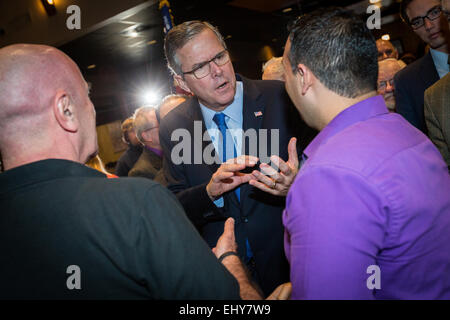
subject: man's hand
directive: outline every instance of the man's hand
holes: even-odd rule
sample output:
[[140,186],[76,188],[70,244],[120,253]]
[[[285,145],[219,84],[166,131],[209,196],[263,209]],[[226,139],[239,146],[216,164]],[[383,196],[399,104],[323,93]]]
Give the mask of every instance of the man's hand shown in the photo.
[[[256,287],[254,286],[249,278],[245,268],[240,259],[237,255],[230,255],[222,259],[223,266],[235,277],[239,285],[240,291],[240,295],[243,300],[261,300],[262,296]],[[222,254],[230,251],[237,252],[237,245],[235,241],[234,226],[234,218],[228,218],[225,223],[224,228],[224,232],[218,240],[216,247],[211,249],[218,259]],[[273,294],[275,298],[279,296],[279,292]]]
[[224,231],[220,238],[219,238],[215,248],[211,249],[216,256],[218,259],[222,254],[230,251],[237,252],[237,245],[235,241],[234,224],[234,219],[232,218],[228,218],[225,223],[224,227]]
[[261,190],[279,196],[286,196],[298,172],[299,165],[296,144],[296,138],[291,138],[291,139],[288,145],[288,150],[289,158],[287,163],[277,156],[271,156],[271,162],[277,166],[280,170],[280,173],[267,164],[260,164],[261,172],[254,170],[251,174],[255,177],[249,181],[249,184],[256,187]]
[[226,162],[222,164],[219,168],[213,175],[210,181],[206,187],[206,190],[211,200],[213,201],[220,197],[224,193],[229,191],[235,188],[244,183],[249,182],[253,175],[240,173],[239,171],[247,167],[252,167],[256,165],[258,158],[253,156],[244,155],[233,159],[230,159]]
[[289,300],[292,292],[292,286],[290,282],[288,282],[278,286],[266,299],[267,300]]

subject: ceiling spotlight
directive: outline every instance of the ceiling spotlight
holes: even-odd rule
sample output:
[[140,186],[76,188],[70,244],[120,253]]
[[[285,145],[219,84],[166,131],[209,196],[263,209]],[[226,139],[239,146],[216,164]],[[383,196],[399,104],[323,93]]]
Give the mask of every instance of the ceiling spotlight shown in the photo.
[[46,12],[48,16],[51,16],[56,14],[56,9],[55,5],[54,0],[41,0],[41,2],[43,5]]
[[141,103],[144,105],[153,105],[158,103],[160,99],[159,94],[153,89],[149,89],[144,91],[141,93]]
[[382,36],[381,39],[387,41],[391,40],[390,39],[390,35],[388,34],[386,34]]
[[290,8],[286,8],[282,10],[283,13],[287,13],[293,10],[291,9],[293,8],[288,7]]
[[90,65],[86,68],[88,69],[92,69],[96,68],[96,65],[94,64]]

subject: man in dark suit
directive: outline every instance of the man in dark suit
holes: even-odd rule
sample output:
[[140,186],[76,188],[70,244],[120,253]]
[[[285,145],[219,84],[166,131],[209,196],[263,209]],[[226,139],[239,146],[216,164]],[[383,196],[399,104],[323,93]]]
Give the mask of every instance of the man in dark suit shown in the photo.
[[415,33],[430,47],[430,50],[425,56],[411,64],[397,74],[394,79],[395,83],[396,106],[399,113],[412,124],[423,132],[427,133],[424,117],[424,94],[425,90],[446,74],[449,70],[448,60],[450,32],[446,16],[442,10],[440,0],[404,0],[401,5],[401,15],[404,21],[410,25]]
[[[169,189],[176,193],[186,212],[210,246],[216,241],[227,217],[234,217],[236,237],[240,256],[247,264],[254,278],[266,294],[288,279],[288,266],[283,250],[283,228],[281,218],[287,192],[298,170],[298,157],[296,149],[296,139],[290,139],[297,136],[300,145],[305,145],[309,137],[302,133],[308,129],[296,113],[284,89],[284,83],[279,81],[254,81],[235,74],[226,46],[218,30],[206,22],[190,21],[177,26],[168,33],[165,40],[165,51],[169,66],[180,88],[195,95],[171,112],[161,121],[160,140],[164,155],[164,170]],[[258,161],[263,162],[258,166],[254,166]],[[251,170],[242,172],[247,166]],[[263,164],[270,161],[273,165]]]

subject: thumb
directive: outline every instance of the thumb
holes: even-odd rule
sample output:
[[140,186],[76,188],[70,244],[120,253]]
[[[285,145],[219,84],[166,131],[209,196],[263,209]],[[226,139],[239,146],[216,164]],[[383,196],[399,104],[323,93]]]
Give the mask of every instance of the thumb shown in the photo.
[[231,237],[233,240],[233,242],[235,237],[234,232],[234,219],[232,218],[228,218],[225,223],[224,228],[224,232],[223,234],[227,237]]
[[288,146],[288,151],[289,157],[288,162],[292,165],[293,165],[297,170],[299,165],[297,147],[296,148],[297,139],[294,137],[290,139]]

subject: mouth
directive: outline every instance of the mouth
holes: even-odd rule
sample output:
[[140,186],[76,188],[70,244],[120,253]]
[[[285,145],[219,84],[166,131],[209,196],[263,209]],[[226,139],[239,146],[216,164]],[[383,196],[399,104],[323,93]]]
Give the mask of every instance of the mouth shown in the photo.
[[439,30],[438,32],[431,34],[430,39],[435,39],[439,37],[441,33]]
[[226,88],[228,84],[228,82],[226,81],[224,82],[217,87],[216,86],[216,90],[222,90]]

